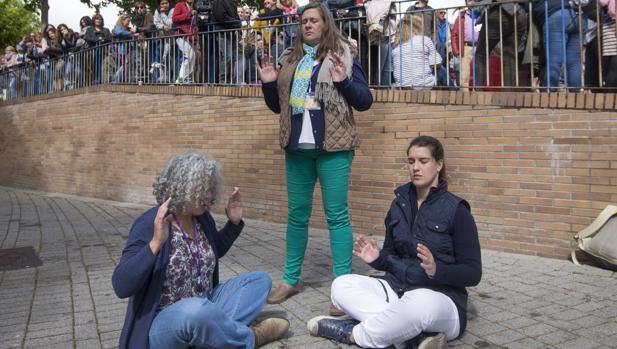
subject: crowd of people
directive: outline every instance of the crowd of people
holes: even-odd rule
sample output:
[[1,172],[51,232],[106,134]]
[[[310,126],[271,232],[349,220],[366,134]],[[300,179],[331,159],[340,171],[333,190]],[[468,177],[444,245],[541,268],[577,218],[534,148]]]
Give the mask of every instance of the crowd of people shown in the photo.
[[[528,2],[511,2],[467,0],[464,8],[433,9],[427,0],[420,0],[404,9],[399,1],[351,0],[310,0],[324,3],[335,19],[343,35],[349,39],[371,86],[393,86],[417,89],[487,89],[507,87],[559,89],[577,91],[582,88],[617,87],[617,54],[615,19],[615,0],[532,0]],[[271,57],[276,61],[298,38],[298,19],[302,9],[295,0],[264,0],[261,8],[238,7],[236,0],[160,0],[156,9],[149,9],[142,1],[136,1],[132,13],[121,14],[113,25],[107,25],[100,14],[83,17],[75,31],[64,24],[46,26],[43,32],[31,33],[14,46],[7,46],[0,62],[0,79],[7,98],[59,91],[100,83],[161,84],[203,83],[240,85],[260,83],[256,66],[263,57]]]

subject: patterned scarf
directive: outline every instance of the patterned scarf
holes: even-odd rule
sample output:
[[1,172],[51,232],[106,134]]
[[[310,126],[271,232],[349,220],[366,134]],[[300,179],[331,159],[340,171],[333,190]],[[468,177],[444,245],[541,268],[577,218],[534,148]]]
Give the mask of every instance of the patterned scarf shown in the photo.
[[304,56],[299,62],[296,68],[290,96],[290,103],[292,107],[292,115],[304,115],[304,104],[309,88],[313,65],[319,45],[319,43],[313,47],[303,43],[303,48],[306,53]]

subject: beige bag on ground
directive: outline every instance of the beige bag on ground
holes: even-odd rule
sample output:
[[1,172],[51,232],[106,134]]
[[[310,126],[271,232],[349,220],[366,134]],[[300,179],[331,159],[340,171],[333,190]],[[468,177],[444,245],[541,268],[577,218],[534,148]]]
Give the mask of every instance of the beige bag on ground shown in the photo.
[[592,223],[586,228],[574,236],[574,241],[572,249],[572,259],[575,264],[580,265],[576,257],[576,252],[577,248],[585,252],[592,257],[595,262],[599,263],[602,267],[613,270],[617,270],[617,206],[608,205]]

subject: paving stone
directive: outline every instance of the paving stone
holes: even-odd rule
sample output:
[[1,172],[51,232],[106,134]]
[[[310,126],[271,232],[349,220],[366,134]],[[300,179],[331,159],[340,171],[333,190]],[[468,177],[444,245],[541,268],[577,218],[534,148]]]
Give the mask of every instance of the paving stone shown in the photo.
[[[0,348],[22,348],[22,340],[27,348],[117,348],[127,302],[116,297],[110,284],[111,275],[124,245],[128,231],[134,219],[144,211],[144,206],[0,187],[0,239],[10,240],[10,246],[41,245],[39,253],[44,265],[38,268],[1,272],[0,278]],[[462,349],[473,348],[612,348],[617,341],[617,306],[614,301],[617,296],[617,279],[613,272],[585,266],[579,267],[565,261],[485,250],[483,254],[483,280],[477,287],[469,288],[470,300],[467,333],[460,339],[449,343],[449,347]],[[261,316],[281,316],[290,319],[290,331],[287,338],[270,344],[265,348],[355,348],[308,335],[306,320],[328,311],[332,266],[327,232],[319,229],[309,229],[310,240],[303,269],[304,291],[280,305],[267,305]],[[220,262],[222,281],[245,271],[264,270],[270,274],[275,286],[281,282],[284,261],[285,225],[246,219],[246,228],[227,255]],[[376,274],[365,264],[354,258],[353,272],[366,275]],[[215,215],[216,223],[221,227],[226,220],[225,216]],[[383,236],[375,239],[381,244]]]

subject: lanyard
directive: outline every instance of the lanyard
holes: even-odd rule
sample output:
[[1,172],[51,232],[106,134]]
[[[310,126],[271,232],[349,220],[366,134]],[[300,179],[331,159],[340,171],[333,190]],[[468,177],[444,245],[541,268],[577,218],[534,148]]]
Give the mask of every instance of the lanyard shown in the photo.
[[183,227],[182,223],[181,223],[174,214],[174,219],[176,223],[180,229],[182,233],[182,237],[186,244],[191,255],[191,266],[196,266],[197,278],[197,290],[200,294],[203,290],[203,286],[199,282],[201,279],[202,266],[201,265],[202,260],[201,256],[200,247],[199,231],[197,223],[193,218],[194,224],[194,236],[195,252],[191,247],[191,243],[187,233]]
[[313,66],[312,69],[311,77],[309,79],[309,84],[307,93],[311,93],[312,85],[312,78],[315,73],[319,70],[321,63],[317,63],[319,64]]

